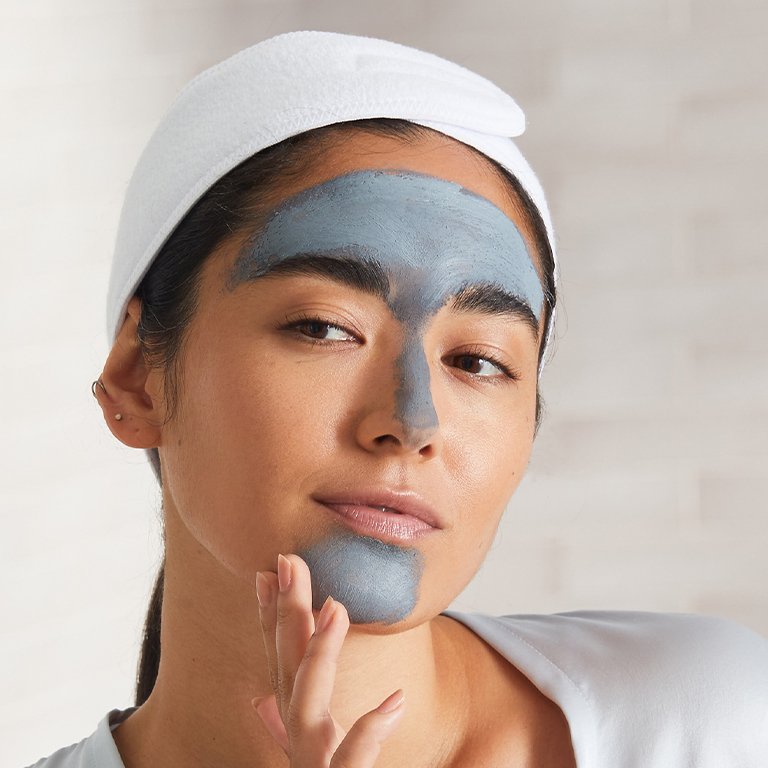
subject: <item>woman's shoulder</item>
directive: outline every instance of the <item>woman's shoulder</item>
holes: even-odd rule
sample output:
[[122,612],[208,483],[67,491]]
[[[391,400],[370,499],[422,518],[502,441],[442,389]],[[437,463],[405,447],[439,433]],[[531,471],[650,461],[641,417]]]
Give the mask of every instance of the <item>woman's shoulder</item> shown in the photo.
[[711,662],[737,680],[745,676],[748,682],[758,683],[760,674],[768,675],[768,639],[741,624],[727,619],[691,614],[630,611],[576,611],[553,614],[525,614],[497,616],[448,611],[444,613],[467,625],[500,651],[507,650],[518,654],[526,648],[540,660],[546,658],[564,668],[584,669],[586,664],[595,663],[605,673],[612,671],[630,676],[632,669],[643,669],[646,674],[652,669],[689,671]]
[[[727,764],[745,766],[768,765],[768,639],[731,620],[697,615],[622,611],[577,611],[559,614],[494,616],[447,611],[447,615],[467,625],[528,677],[543,693],[561,706],[569,722],[577,755],[587,765],[604,765],[607,759],[626,758],[628,754],[644,754],[645,765],[694,764],[702,768]],[[602,757],[598,760],[585,759],[586,755]]]
[[93,764],[87,754],[89,750],[89,744],[93,739],[95,734],[92,735],[75,744],[61,748],[47,757],[42,758],[28,767],[31,768],[88,768]]
[[111,733],[120,723],[134,711],[135,707],[124,710],[113,709],[100,721],[95,731],[89,736],[76,743],[58,750],[47,757],[42,758],[28,768],[125,768]]

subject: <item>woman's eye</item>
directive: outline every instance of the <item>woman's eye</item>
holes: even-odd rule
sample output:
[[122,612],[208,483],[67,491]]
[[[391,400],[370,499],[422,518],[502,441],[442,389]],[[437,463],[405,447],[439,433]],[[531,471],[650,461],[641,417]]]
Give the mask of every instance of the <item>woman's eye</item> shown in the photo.
[[496,378],[500,375],[509,379],[517,380],[519,376],[500,361],[489,355],[463,353],[453,357],[455,365],[465,371],[475,376],[482,378]]
[[340,326],[320,318],[304,318],[300,320],[288,323],[284,328],[296,331],[311,341],[341,341],[355,338],[352,334]]

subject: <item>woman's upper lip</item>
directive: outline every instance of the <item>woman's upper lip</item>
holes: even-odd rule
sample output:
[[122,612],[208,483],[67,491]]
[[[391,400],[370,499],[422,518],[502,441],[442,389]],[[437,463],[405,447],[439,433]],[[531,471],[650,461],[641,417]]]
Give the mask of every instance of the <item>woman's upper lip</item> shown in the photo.
[[436,510],[414,491],[396,491],[384,488],[367,487],[324,492],[313,494],[313,498],[317,501],[328,504],[346,504],[358,506],[387,507],[399,513],[410,515],[421,520],[435,528],[444,528],[443,523]]

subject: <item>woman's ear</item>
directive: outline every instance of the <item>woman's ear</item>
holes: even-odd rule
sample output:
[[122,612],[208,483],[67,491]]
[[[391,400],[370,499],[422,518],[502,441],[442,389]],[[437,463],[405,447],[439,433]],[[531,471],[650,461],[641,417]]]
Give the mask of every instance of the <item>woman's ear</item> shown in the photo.
[[164,404],[161,372],[147,366],[138,339],[137,330],[141,309],[140,300],[135,296],[129,302],[125,319],[105,364],[102,375],[93,388],[93,392],[101,408],[108,427],[115,437],[128,446],[138,448],[154,448],[160,446],[164,413]]

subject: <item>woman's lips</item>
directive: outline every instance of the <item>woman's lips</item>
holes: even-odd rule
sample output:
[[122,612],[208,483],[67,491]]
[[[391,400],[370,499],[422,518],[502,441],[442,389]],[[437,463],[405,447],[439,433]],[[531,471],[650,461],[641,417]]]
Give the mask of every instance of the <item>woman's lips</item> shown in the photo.
[[377,538],[399,541],[406,541],[420,538],[437,529],[423,520],[405,513],[399,513],[369,506],[348,503],[328,502],[318,502],[338,515],[343,523],[352,529],[362,534],[373,536]]

